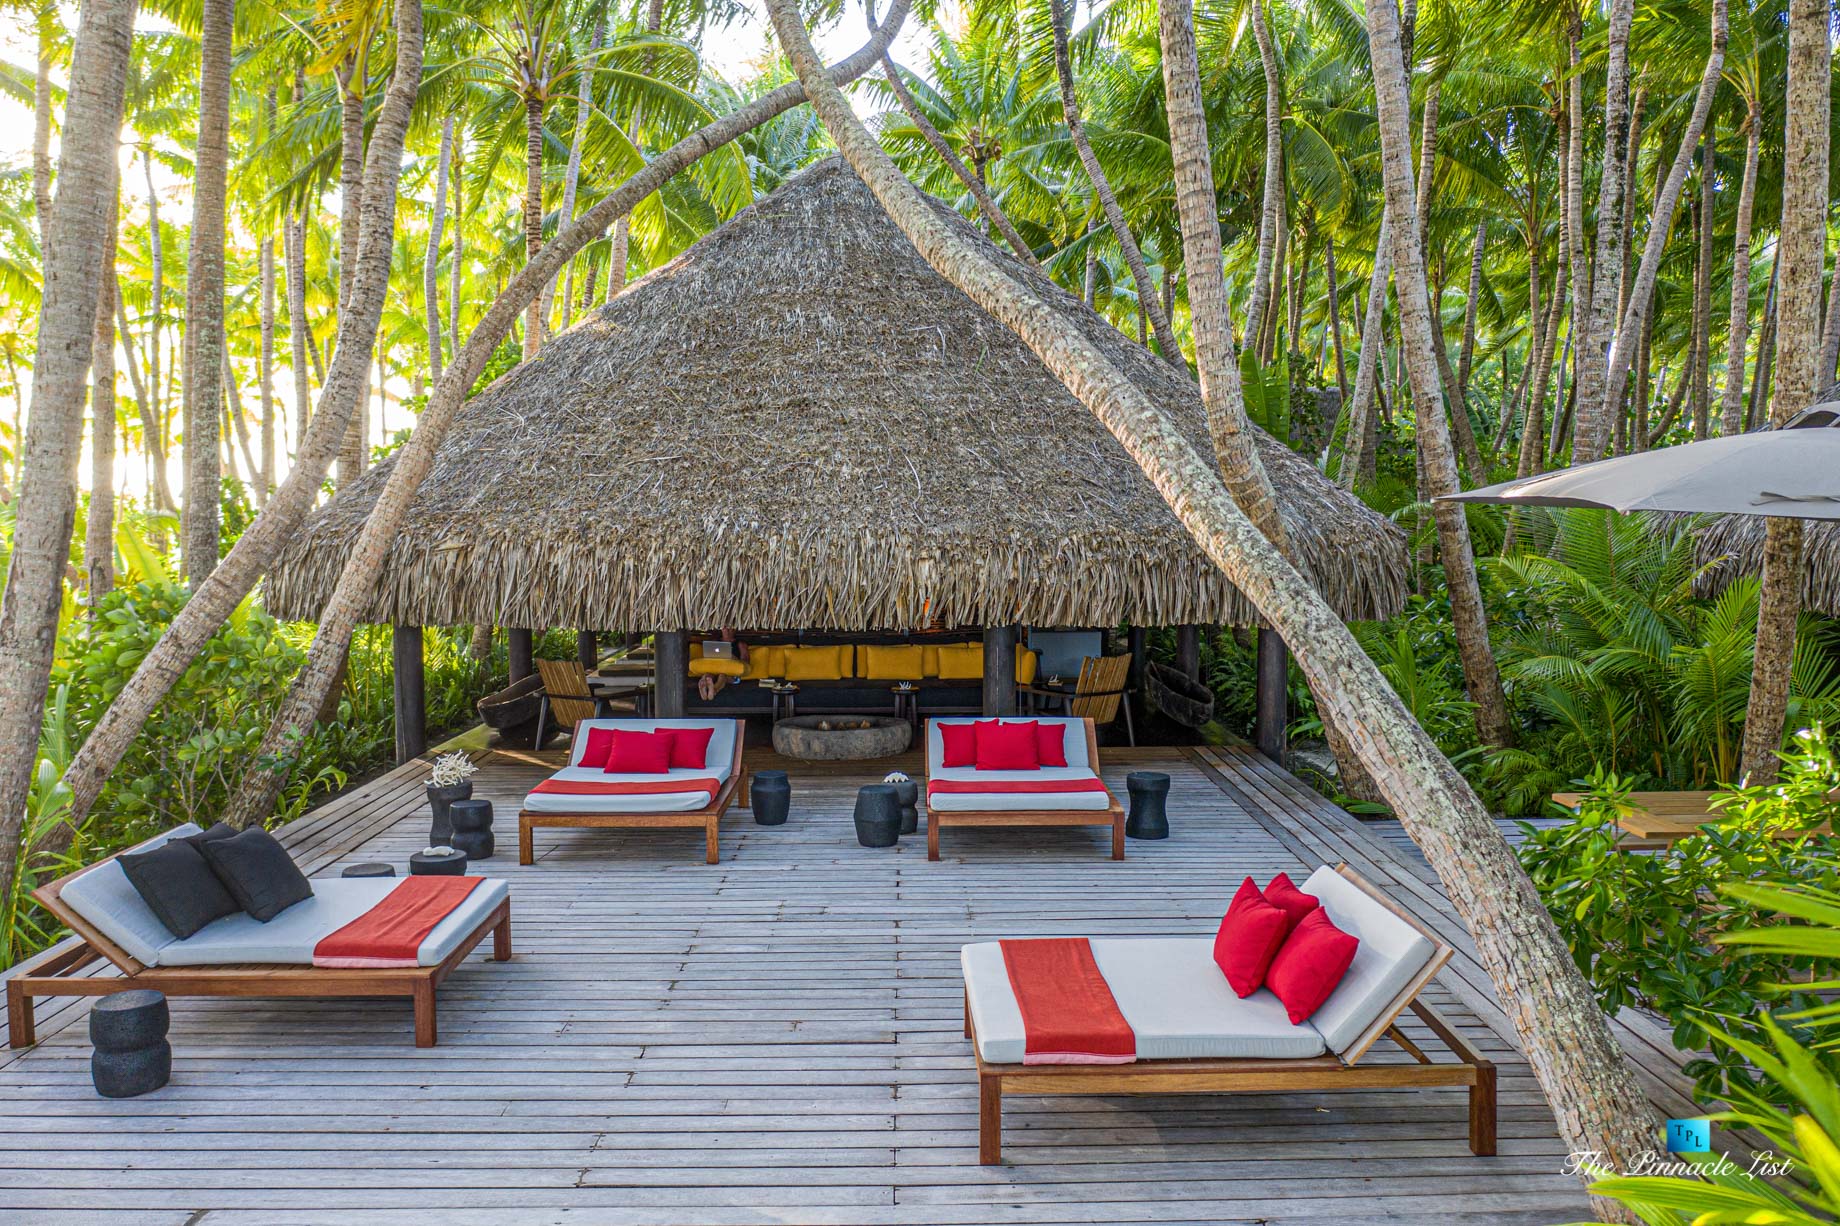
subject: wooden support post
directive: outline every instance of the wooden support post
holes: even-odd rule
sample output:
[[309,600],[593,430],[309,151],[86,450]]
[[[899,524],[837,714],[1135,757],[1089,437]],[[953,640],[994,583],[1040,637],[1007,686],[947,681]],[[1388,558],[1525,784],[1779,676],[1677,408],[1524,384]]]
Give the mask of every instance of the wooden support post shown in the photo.
[[1177,671],[1186,677],[1199,680],[1201,673],[1200,648],[1200,626],[1193,624],[1186,624],[1176,627],[1175,651],[1174,664]]
[[684,629],[654,632],[654,696],[653,715],[657,718],[681,718],[685,716],[688,655],[688,634]]
[[535,673],[532,630],[526,628],[507,628],[509,667],[509,680],[514,683]]
[[392,636],[395,761],[401,764],[421,755],[427,747],[423,647],[423,629],[418,626],[394,626]]
[[1288,756],[1287,724],[1288,720],[1288,649],[1280,636],[1270,627],[1260,627],[1257,634],[1257,663],[1255,741],[1259,751],[1281,765],[1285,764]]
[[1016,629],[1014,625],[985,628],[983,632],[984,653],[983,657],[982,712],[988,716],[1014,715],[1017,711],[1015,681]]
[[585,672],[593,672],[598,665],[598,633],[590,630],[577,630],[577,645],[578,659]]

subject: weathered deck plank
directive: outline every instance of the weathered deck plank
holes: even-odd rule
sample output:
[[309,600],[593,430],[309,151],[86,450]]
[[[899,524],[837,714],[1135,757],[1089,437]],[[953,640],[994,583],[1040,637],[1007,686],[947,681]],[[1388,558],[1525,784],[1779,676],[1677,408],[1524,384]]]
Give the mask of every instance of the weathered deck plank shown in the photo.
[[[886,852],[858,848],[848,819],[855,788],[900,763],[794,768],[794,818],[784,828],[757,827],[740,811],[724,825],[720,865],[699,863],[696,831],[545,831],[530,869],[515,864],[513,813],[542,764],[494,754],[475,783],[499,810],[500,854],[483,868],[512,881],[518,957],[505,966],[473,960],[442,991],[442,1046],[415,1050],[402,1002],[175,1001],[175,1084],[143,1100],[105,1101],[89,1090],[83,1000],[41,1005],[41,1045],[0,1065],[0,1211],[40,1220],[375,1222],[549,1222],[589,1214],[596,1223],[1312,1222],[1435,1221],[1515,1226],[1583,1215],[1547,1110],[1474,960],[1464,953],[1430,995],[1501,1068],[1501,1156],[1469,1156],[1461,1092],[1366,1092],[1285,1096],[1016,1099],[1007,1108],[1006,1167],[976,1166],[976,1090],[960,1025],[959,945],[1002,936],[1211,932],[1237,880],[1348,859],[1448,931],[1456,920],[1424,867],[1262,761],[1225,753],[1146,749],[1105,755],[1115,788],[1128,768],[1170,772],[1172,839],[1131,845],[1122,864],[1098,856],[1103,830],[960,831],[933,865],[915,839]],[[422,763],[412,763],[313,813],[283,833],[303,865],[319,876],[364,859],[403,861],[426,840]],[[1681,1093],[1659,1050],[1644,1044],[1644,1071],[1664,1098]]]

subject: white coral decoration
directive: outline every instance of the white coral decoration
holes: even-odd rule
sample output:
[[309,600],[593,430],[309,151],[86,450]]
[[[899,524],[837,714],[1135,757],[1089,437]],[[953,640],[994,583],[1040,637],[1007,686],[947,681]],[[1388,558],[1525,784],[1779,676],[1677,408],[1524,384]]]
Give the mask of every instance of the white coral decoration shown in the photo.
[[439,787],[453,786],[464,782],[479,769],[464,752],[457,751],[439,756],[434,761],[432,775],[432,783]]
[[884,777],[883,783],[902,783],[911,781],[909,776],[903,772],[897,770],[891,772]]

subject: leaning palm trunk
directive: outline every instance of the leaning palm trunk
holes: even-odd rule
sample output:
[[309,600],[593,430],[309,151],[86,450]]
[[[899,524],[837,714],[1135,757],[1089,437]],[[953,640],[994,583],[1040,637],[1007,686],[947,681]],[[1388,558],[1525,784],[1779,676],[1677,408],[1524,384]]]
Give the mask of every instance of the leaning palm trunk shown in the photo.
[[443,122],[437,165],[435,190],[428,238],[425,249],[423,269],[424,317],[427,341],[430,380],[438,382],[441,376],[443,364],[438,286],[439,282],[440,250],[445,223],[449,172],[452,159],[454,134],[454,118],[450,114]]
[[1186,362],[1166,312],[1162,308],[1139,247],[1110,182],[1087,137],[1079,107],[1071,63],[1068,0],[1048,0],[1053,28],[1055,61],[1064,118],[1075,149],[1132,276],[1137,295],[1163,356],[1177,366]]
[[[1782,220],[1779,239],[1778,342],[1781,368],[1770,420],[1778,426],[1812,402],[1832,374],[1820,365],[1821,289],[1829,163],[1830,59],[1827,0],[1792,0],[1790,5]],[[1805,565],[1801,521],[1773,517],[1767,521],[1753,675],[1746,716],[1741,766],[1753,784],[1775,781],[1782,742]]]
[[231,62],[235,0],[204,0],[200,44],[199,113],[186,293],[185,464],[186,474],[182,529],[184,567],[194,591],[217,565],[221,528],[219,439],[222,408],[220,371],[225,351],[224,285]]
[[295,400],[294,440],[297,457],[303,448],[312,408],[310,374],[308,354],[309,325],[306,316],[305,277],[305,221],[303,215],[289,218],[284,231],[284,249],[291,371],[293,376]]
[[274,486],[276,470],[276,400],[274,392],[275,324],[275,257],[272,229],[266,229],[261,241],[259,255],[259,373],[261,410],[260,433],[260,463],[256,493],[258,509],[266,505],[267,498]]
[[[339,303],[341,317],[348,309],[355,280],[357,258],[347,258],[347,253],[359,253],[362,243],[363,181],[367,163],[364,130],[366,79],[365,62],[348,60],[339,74],[341,110],[341,184],[358,184],[356,191],[341,191]],[[348,430],[338,460],[338,481],[341,486],[361,475],[367,464],[368,355],[360,358],[352,412],[348,417]],[[342,319],[336,344],[344,343]]]
[[[1746,151],[1742,181],[1734,224],[1732,267],[1728,330],[1728,354],[1721,400],[1721,433],[1728,436],[1742,432],[1746,348],[1748,340],[1752,217],[1759,159],[1761,118],[1758,100],[1753,96],[1749,101],[1746,117]],[[1825,366],[1819,368],[1819,378],[1823,380],[1832,373],[1833,363],[1824,356]]]
[[[1264,0],[1253,0],[1248,10],[1259,53],[1265,84],[1265,162],[1259,240],[1252,296],[1246,317],[1248,330],[1263,330],[1269,301],[1272,295],[1274,259],[1280,236],[1283,206],[1282,109],[1282,85],[1275,52],[1266,22]],[[1248,345],[1255,344],[1249,336]]]
[[[268,814],[288,774],[285,756],[340,680],[338,667],[360,616],[375,589],[388,549],[458,410],[501,339],[565,261],[691,164],[799,104],[805,97],[804,87],[794,80],[688,136],[650,162],[562,231],[514,276],[489,309],[432,393],[407,444],[403,447],[321,616],[309,657],[268,729],[258,762],[245,775],[226,812],[226,820],[242,825]],[[879,61],[906,16],[909,0],[897,0],[867,45],[835,68],[839,80],[848,83]]]
[[76,485],[91,357],[108,237],[114,225],[114,181],[135,10],[134,0],[89,0],[82,8],[66,95],[53,208],[46,250],[32,378],[33,408],[26,425],[20,486],[14,512],[12,547],[0,609],[0,914],[11,908],[27,801],[34,775],[75,511]]
[[1714,145],[1717,120],[1709,119],[1702,141],[1701,196],[1697,210],[1698,252],[1696,262],[1692,324],[1696,340],[1697,362],[1692,381],[1693,438],[1701,442],[1710,436],[1711,283],[1712,279],[1714,194]]
[[32,173],[36,224],[43,254],[48,254],[53,203],[51,146],[53,99],[51,81],[54,40],[57,24],[56,8],[50,4],[43,4],[37,16],[38,34],[33,103],[34,122],[32,156]]
[[[1596,211],[1595,267],[1589,279],[1589,297],[1577,302],[1576,372],[1576,403],[1573,462],[1588,462],[1602,457],[1610,443],[1614,418],[1621,416],[1621,393],[1609,401],[1604,397],[1605,357],[1595,338],[1608,336],[1615,325],[1623,269],[1622,230],[1623,197],[1627,184],[1623,160],[1629,153],[1627,140],[1630,123],[1628,46],[1635,0],[1614,0],[1607,27],[1606,82],[1603,162]],[[1582,249],[1582,225],[1573,245],[1575,259]],[[1582,111],[1574,112],[1575,128],[1583,128]]]
[[288,477],[207,580],[193,593],[96,725],[63,777],[71,792],[71,823],[80,822],[149,715],[282,549],[311,508],[356,410],[384,305],[394,237],[395,203],[410,112],[421,81],[422,35],[420,0],[395,0],[396,61],[394,74],[375,122],[362,181],[363,195],[350,298],[339,317],[339,341],[303,444]]
[[[1603,414],[1606,425],[1610,413],[1623,402],[1634,349],[1645,330],[1664,247],[1686,175],[1707,120],[1720,79],[1728,35],[1728,0],[1714,0],[1711,21],[1711,49],[1699,85],[1694,106],[1669,173],[1656,197],[1641,262],[1631,285],[1629,300],[1609,355],[1603,394],[1592,410]],[[1576,460],[1598,459],[1603,448],[1599,441],[1597,450],[1575,449]]]
[[1336,474],[1339,483],[1349,491],[1370,486],[1376,477],[1375,439],[1377,435],[1375,405],[1380,375],[1380,358],[1384,345],[1383,321],[1392,256],[1391,219],[1384,202],[1376,240],[1373,267],[1361,336],[1361,346],[1356,379],[1346,419],[1343,460]]
[[[542,186],[543,102],[537,95],[524,98],[526,137],[526,180],[522,219],[526,262],[533,261],[542,249]],[[525,329],[521,355],[527,361],[534,357],[541,346],[545,325],[541,299],[540,295],[532,299],[525,313]]]
[[991,195],[982,181],[965,164],[926,116],[902,79],[899,70],[890,57],[884,55],[882,59],[884,74],[898,102],[925,142],[951,171],[972,197],[980,213],[1003,238],[1024,262],[1033,266],[1039,263],[1032,250],[1016,231],[1008,216]]
[[823,74],[791,0],[768,0],[782,44],[840,150],[930,265],[1021,338],[1121,443],[1211,560],[1254,603],[1297,652],[1297,657],[1445,885],[1511,1018],[1570,1149],[1597,1151],[1610,1165],[1623,1165],[1652,1145],[1655,1123],[1605,1018],[1526,875],[1475,794],[1415,722],[1348,630],[1309,582],[1238,508],[1211,466],[1144,394],[1046,300],[1025,269],[1013,276],[971,240],[950,230],[889,159]]
[[[1393,227],[1394,281],[1399,310],[1402,349],[1416,411],[1420,452],[1424,460],[1427,492],[1434,500],[1459,491],[1460,482],[1442,402],[1437,353],[1442,344],[1431,309],[1417,225]],[[1437,500],[1433,508],[1456,636],[1469,698],[1474,703],[1478,734],[1486,745],[1507,745],[1512,740],[1510,719],[1496,661],[1493,655],[1463,505]],[[1399,55],[1397,18],[1388,2],[1368,5],[1369,40],[1375,44],[1375,78],[1387,206],[1394,216],[1415,218],[1417,209],[1410,160],[1410,99],[1404,64]]]

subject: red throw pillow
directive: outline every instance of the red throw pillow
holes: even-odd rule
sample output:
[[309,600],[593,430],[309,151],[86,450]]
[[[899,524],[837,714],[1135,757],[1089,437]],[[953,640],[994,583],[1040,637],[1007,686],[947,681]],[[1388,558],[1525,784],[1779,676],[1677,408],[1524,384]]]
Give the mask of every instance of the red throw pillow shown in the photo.
[[984,721],[974,725],[976,745],[976,770],[1028,771],[1039,769],[1037,725],[1034,721],[1011,723]]
[[1241,997],[1249,996],[1266,982],[1267,972],[1285,939],[1290,924],[1284,912],[1266,901],[1251,877],[1247,877],[1237,891],[1217,933],[1214,945],[1214,959],[1235,992]]
[[1334,991],[1348,971],[1359,945],[1359,939],[1336,928],[1324,910],[1319,908],[1305,916],[1278,951],[1269,968],[1265,983],[1285,1006],[1289,1020],[1294,1024],[1302,1023],[1315,1013]]
[[977,757],[975,727],[971,723],[936,723],[941,736],[942,746],[942,768],[974,767]]
[[1318,898],[1297,888],[1287,874],[1280,873],[1262,890],[1265,900],[1285,912],[1292,929],[1310,913],[1320,908],[1321,904]]
[[667,736],[671,744],[670,766],[674,768],[706,769],[709,744],[714,734],[715,728],[671,728],[660,730],[660,734]]
[[614,729],[602,727],[592,727],[587,730],[586,745],[581,759],[577,765],[584,767],[605,767],[612,742]]
[[673,737],[667,733],[648,733],[614,728],[605,769],[606,773],[664,774],[671,768]]
[[1039,767],[1064,767],[1068,765],[1065,749],[1066,735],[1069,725],[1060,723],[1037,722],[1038,753]]

